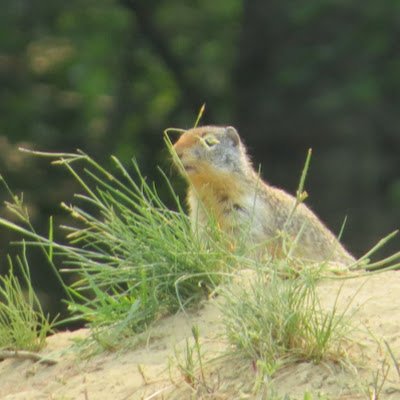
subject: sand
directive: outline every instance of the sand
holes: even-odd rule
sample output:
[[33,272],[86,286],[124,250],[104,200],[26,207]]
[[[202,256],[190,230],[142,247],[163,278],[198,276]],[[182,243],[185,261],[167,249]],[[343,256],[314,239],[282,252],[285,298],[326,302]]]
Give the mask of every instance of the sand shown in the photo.
[[[217,303],[223,300],[217,297],[208,301],[198,311],[188,315],[181,312],[157,322],[143,336],[141,342],[134,349],[103,353],[83,359],[81,348],[74,345],[74,339],[88,337],[88,329],[58,333],[48,338],[46,347],[40,354],[58,360],[57,364],[51,366],[20,359],[6,359],[0,362],[0,399],[15,400],[42,400],[46,399],[63,400],[76,400],[171,399],[265,399],[270,398],[267,392],[254,393],[254,381],[257,375],[254,361],[236,357],[223,335],[222,315]],[[400,399],[400,377],[392,358],[387,350],[386,341],[396,359],[400,359],[400,271],[383,273],[346,280],[328,280],[319,286],[320,299],[327,308],[332,306],[340,289],[338,306],[343,309],[352,300],[349,310],[355,329],[347,346],[347,355],[341,363],[325,362],[316,365],[310,361],[287,365],[272,378],[272,384],[278,399],[288,394],[291,399],[303,399],[305,391],[311,392],[316,400],[318,393],[326,395],[325,399]],[[202,353],[204,379],[197,369],[194,380],[201,383],[192,385],[179,368],[179,364],[183,365],[187,340],[191,346],[193,342],[191,329],[194,324],[199,328]],[[380,392],[374,394],[374,387],[379,387],[387,370],[387,375]]]

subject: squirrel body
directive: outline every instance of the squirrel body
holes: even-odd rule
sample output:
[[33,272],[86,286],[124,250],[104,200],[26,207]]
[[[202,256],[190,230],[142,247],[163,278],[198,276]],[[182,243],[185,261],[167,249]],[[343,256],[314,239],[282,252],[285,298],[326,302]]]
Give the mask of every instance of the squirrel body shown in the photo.
[[295,197],[262,181],[253,167],[237,131],[234,127],[204,126],[186,130],[173,146],[180,161],[181,172],[189,182],[188,196],[189,214],[192,226],[198,230],[206,227],[210,217],[214,218],[221,230],[231,235],[237,240],[245,240],[245,236],[254,244],[266,244],[267,250],[272,251],[269,247],[280,232],[285,231],[291,240],[298,240],[295,250],[295,256],[312,261],[326,261],[349,265],[355,261],[334,235],[304,203],[296,204]]

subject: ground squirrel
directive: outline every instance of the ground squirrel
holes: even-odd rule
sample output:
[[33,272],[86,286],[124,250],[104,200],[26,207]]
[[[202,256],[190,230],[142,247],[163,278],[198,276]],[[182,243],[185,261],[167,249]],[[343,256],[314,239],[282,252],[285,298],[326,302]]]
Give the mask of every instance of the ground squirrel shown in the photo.
[[[246,232],[252,243],[259,244],[271,242],[283,228],[288,236],[294,238],[301,232],[295,253],[299,257],[314,261],[327,261],[348,265],[355,261],[331,232],[307,206],[301,202],[293,212],[296,199],[289,194],[262,181],[253,167],[237,131],[234,127],[204,126],[186,130],[173,146],[184,170],[183,174],[189,182],[188,198],[189,212],[192,225],[196,227],[205,226],[211,215],[222,230],[232,235],[238,240],[245,240],[241,236]],[[292,217],[288,219],[292,211]]]

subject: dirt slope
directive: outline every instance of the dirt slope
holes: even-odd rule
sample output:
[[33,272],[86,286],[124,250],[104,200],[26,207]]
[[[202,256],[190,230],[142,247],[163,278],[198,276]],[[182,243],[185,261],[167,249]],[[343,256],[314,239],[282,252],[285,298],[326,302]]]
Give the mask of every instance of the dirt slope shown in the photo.
[[[173,399],[266,399],[268,394],[252,395],[255,368],[251,361],[222,357],[227,347],[222,335],[221,315],[216,303],[217,299],[208,301],[201,310],[192,315],[178,314],[160,321],[146,333],[142,344],[134,350],[97,355],[87,360],[80,358],[76,350],[72,350],[73,339],[87,336],[87,330],[60,333],[48,338],[48,344],[43,353],[60,361],[54,366],[35,364],[28,360],[8,359],[0,362],[0,399],[15,400],[42,400],[46,399],[61,400],[74,400]],[[324,282],[320,286],[321,299],[327,307],[331,307],[342,284],[339,306],[344,307],[358,290],[350,309],[355,310],[354,321],[358,327],[354,334],[354,343],[348,345],[349,361],[346,365],[301,363],[284,368],[274,379],[274,386],[280,397],[288,393],[294,399],[303,399],[304,392],[323,393],[330,399],[368,399],[373,397],[367,394],[369,386],[377,375],[378,383],[382,381],[382,367],[388,365],[389,371],[379,399],[400,400],[400,379],[383,339],[388,343],[395,357],[400,358],[400,272],[388,272],[344,281],[337,280]],[[186,338],[192,338],[191,328],[194,324],[199,327],[204,361],[205,385],[201,385],[194,390],[186,382],[178,367],[178,359],[183,362]],[[195,378],[202,380],[199,372]]]

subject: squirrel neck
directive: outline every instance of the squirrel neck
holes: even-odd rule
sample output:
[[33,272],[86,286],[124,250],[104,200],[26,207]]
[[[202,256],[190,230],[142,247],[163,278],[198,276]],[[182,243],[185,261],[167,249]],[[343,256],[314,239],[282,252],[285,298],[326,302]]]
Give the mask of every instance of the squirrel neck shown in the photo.
[[190,184],[188,194],[189,203],[192,205],[198,201],[208,210],[212,212],[217,216],[225,213],[227,209],[234,208],[238,209],[242,208],[247,198],[256,196],[256,193],[262,184],[259,174],[255,172],[249,164],[249,168],[239,172],[231,172],[215,174],[205,172],[191,176],[189,179]]

